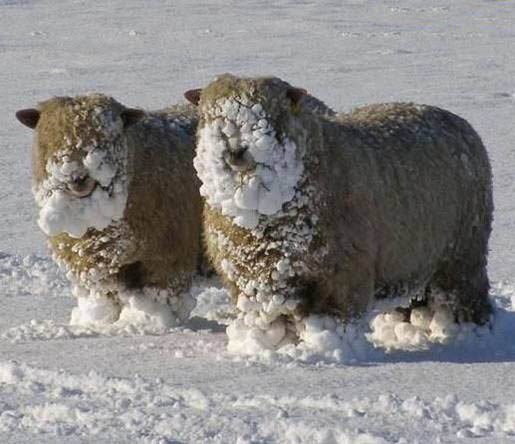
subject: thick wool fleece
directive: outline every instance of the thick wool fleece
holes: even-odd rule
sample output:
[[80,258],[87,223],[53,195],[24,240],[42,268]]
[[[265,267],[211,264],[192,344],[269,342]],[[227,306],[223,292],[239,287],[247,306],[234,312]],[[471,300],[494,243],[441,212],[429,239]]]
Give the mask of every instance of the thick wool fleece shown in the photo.
[[229,287],[240,312],[240,321],[251,327],[274,329],[282,318],[293,324],[312,313],[332,314],[346,321],[360,316],[377,296],[406,294],[433,303],[449,305],[458,320],[485,323],[491,310],[488,300],[487,253],[493,211],[491,170],[486,151],[479,137],[466,121],[449,112],[435,107],[402,103],[380,104],[360,108],[349,114],[325,116],[301,104],[288,83],[276,78],[239,78],[225,74],[203,90],[200,99],[195,166],[202,184],[201,193],[207,202],[204,214],[205,236],[208,254]]
[[[188,290],[200,256],[201,198],[198,191],[199,183],[193,168],[194,136],[197,123],[196,112],[192,106],[180,105],[156,112],[141,113],[135,118],[127,117],[127,108],[111,98],[100,94],[86,96],[55,98],[40,104],[33,155],[34,194],[41,209],[39,223],[48,236],[54,258],[68,270],[70,278],[80,286],[108,296],[123,305],[117,294],[127,290],[144,291],[160,302],[175,306],[179,318],[187,317],[191,304],[180,308],[182,295]],[[85,197],[78,197],[70,192],[74,183],[82,183],[91,182],[93,191]]]

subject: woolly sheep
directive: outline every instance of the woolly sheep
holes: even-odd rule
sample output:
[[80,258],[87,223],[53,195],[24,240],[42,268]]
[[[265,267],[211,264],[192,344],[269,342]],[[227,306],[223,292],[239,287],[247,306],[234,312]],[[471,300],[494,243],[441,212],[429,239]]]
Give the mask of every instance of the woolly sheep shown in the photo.
[[79,306],[72,315],[72,323],[86,323],[96,321],[112,322],[117,320],[123,307],[136,304],[144,312],[164,312],[160,320],[168,326],[184,321],[194,305],[188,291],[200,258],[200,227],[202,204],[198,189],[199,183],[193,168],[194,136],[197,120],[194,106],[181,104],[155,113],[127,108],[112,98],[99,93],[76,97],[57,97],[39,104],[38,108],[20,110],[16,114],[21,123],[35,130],[33,153],[33,193],[40,208],[38,223],[47,236],[54,259],[68,271],[68,276],[75,285],[74,292],[79,298]]
[[262,343],[270,349],[299,339],[303,320],[310,314],[330,315],[347,323],[361,317],[378,297],[408,295],[431,307],[438,305],[448,306],[457,321],[487,322],[492,311],[488,298],[487,249],[493,213],[491,169],[486,151],[478,135],[465,120],[445,110],[430,106],[401,103],[377,104],[359,108],[348,114],[326,116],[312,111],[300,102],[305,92],[277,78],[239,78],[226,73],[203,89],[189,91],[184,95],[200,108],[195,167],[202,184],[200,191],[206,202],[203,216],[207,254],[228,286],[239,312],[232,335],[240,328],[260,330]]

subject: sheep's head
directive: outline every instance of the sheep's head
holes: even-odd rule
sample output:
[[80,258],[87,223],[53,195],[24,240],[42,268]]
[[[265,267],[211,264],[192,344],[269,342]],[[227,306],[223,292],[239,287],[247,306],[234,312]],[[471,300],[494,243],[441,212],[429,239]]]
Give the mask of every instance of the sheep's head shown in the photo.
[[260,216],[271,216],[280,212],[284,203],[288,202],[294,197],[296,187],[303,173],[303,161],[306,133],[296,119],[301,110],[298,105],[299,99],[307,92],[276,78],[241,79],[227,74],[220,77],[203,90],[192,90],[185,93],[186,98],[199,106],[200,121],[197,137],[197,154],[194,164],[202,184],[200,191],[210,205],[221,210],[223,214],[234,217],[234,221],[237,225],[250,229],[257,227]]
[[33,151],[33,189],[36,200],[41,209],[39,223],[44,232],[51,236],[64,232],[79,238],[90,228],[102,229],[123,216],[127,195],[127,151],[123,137],[125,129],[143,116],[143,111],[126,108],[112,98],[98,94],[73,98],[60,97],[41,103],[38,108],[21,110],[16,113],[18,120],[25,125],[36,130]]

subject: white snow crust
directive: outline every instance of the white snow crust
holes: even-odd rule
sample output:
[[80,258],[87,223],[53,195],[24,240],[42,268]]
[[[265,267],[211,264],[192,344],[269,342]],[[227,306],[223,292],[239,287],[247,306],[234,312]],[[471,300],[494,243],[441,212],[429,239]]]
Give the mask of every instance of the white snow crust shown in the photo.
[[[69,138],[65,141],[68,146],[55,154],[54,159],[49,159],[46,166],[47,178],[32,191],[40,208],[38,224],[45,234],[53,236],[64,232],[75,238],[81,238],[89,228],[103,229],[123,217],[128,194],[128,180],[126,174],[127,152],[121,145],[119,134],[121,130],[121,119],[114,120],[111,114],[99,111],[97,115],[100,127],[104,131],[107,144],[97,145],[96,141],[89,147],[80,139],[73,141]],[[76,177],[86,175],[98,183],[91,195],[84,197],[77,197],[69,192],[66,185]],[[82,161],[70,160],[71,150],[81,150],[85,153]]]
[[[362,444],[367,443],[423,444],[429,443],[506,444],[515,441],[515,344],[515,256],[514,155],[515,61],[513,57],[515,10],[511,1],[455,0],[345,0],[341,2],[229,2],[220,0],[159,2],[127,1],[65,3],[52,1],[0,0],[1,58],[0,90],[4,112],[0,114],[0,401],[0,441],[5,444],[220,443]],[[480,134],[491,157],[494,181],[495,212],[488,271],[493,283],[490,295],[496,307],[491,329],[462,327],[447,341],[432,340],[426,316],[419,316],[422,343],[402,330],[394,348],[369,323],[382,319],[385,332],[400,324],[382,315],[393,307],[381,305],[362,322],[343,332],[333,327],[331,319],[311,318],[302,343],[285,345],[280,352],[260,349],[252,356],[229,353],[225,326],[235,321],[234,308],[220,282],[197,279],[192,293],[198,303],[185,327],[167,329],[155,326],[107,324],[70,325],[70,315],[77,302],[62,271],[49,259],[30,188],[31,178],[30,146],[32,133],[15,121],[14,112],[56,95],[74,96],[96,90],[113,96],[128,105],[158,110],[180,100],[185,90],[204,86],[221,71],[245,76],[275,75],[306,89],[339,111],[366,103],[409,101],[440,106],[466,118]]]
[[[410,352],[421,352],[442,344],[451,344],[457,348],[459,344],[472,343],[479,337],[489,334],[489,326],[479,327],[474,324],[456,324],[450,311],[445,305],[431,309],[424,307],[413,309],[409,323],[404,321],[404,316],[394,309],[407,302],[401,299],[394,299],[387,302],[377,303],[375,307],[361,319],[345,325],[339,320],[331,316],[312,315],[297,322],[294,328],[281,318],[271,323],[262,323],[261,329],[258,322],[246,322],[245,317],[236,319],[227,326],[228,351],[237,355],[256,357],[266,360],[272,355],[310,361],[320,359],[330,362],[351,363],[366,359],[371,352],[371,347],[381,349],[388,353],[397,351]],[[297,334],[300,340],[294,340]]]
[[[220,209],[222,214],[233,217],[236,224],[244,228],[253,229],[258,225],[259,215],[272,215],[277,213],[285,202],[289,202],[295,194],[295,187],[303,173],[302,155],[294,142],[289,139],[279,142],[267,115],[259,104],[253,104],[244,98],[237,99],[219,99],[208,112],[212,120],[204,125],[198,132],[197,154],[194,163],[198,176],[202,183],[200,190],[201,194],[212,207]],[[244,170],[231,167],[225,160],[229,152],[240,149],[245,146],[246,150],[243,156],[247,164]]]
[[[294,395],[230,394],[209,393],[192,388],[181,388],[160,379],[148,379],[137,375],[123,378],[106,376],[94,371],[76,374],[61,370],[49,370],[13,361],[2,361],[0,365],[0,384],[8,398],[16,395],[19,400],[3,401],[0,417],[0,430],[8,436],[14,432],[29,432],[37,436],[53,435],[61,439],[71,439],[76,436],[89,436],[96,441],[133,436],[140,442],[150,443],[182,439],[206,442],[228,430],[238,429],[239,435],[233,442],[244,443],[260,442],[381,444],[392,442],[381,428],[390,427],[396,422],[405,424],[405,430],[414,429],[414,424],[428,421],[446,428],[460,441],[467,438],[489,438],[496,442],[501,442],[515,432],[514,403],[475,402],[465,401],[452,394],[437,396],[428,402],[417,396],[399,396],[387,394],[349,399],[336,395]],[[379,423],[371,433],[349,424],[359,424],[364,420]],[[248,412],[258,410],[263,413],[259,420],[253,419]],[[38,402],[27,405],[22,402],[37,396]],[[320,416],[335,417],[333,421],[320,421]],[[431,433],[429,428],[420,430],[426,433]]]
[[97,326],[101,328],[115,329],[127,327],[143,329],[145,331],[154,331],[163,332],[173,327],[180,325],[189,318],[191,312],[195,305],[195,301],[189,292],[184,292],[179,295],[175,294],[170,290],[148,287],[135,291],[120,288],[116,289],[117,302],[103,292],[94,289],[86,289],[73,284],[72,293],[77,299],[77,306],[72,310],[70,324],[83,327]]
[[[417,376],[417,369],[412,376],[403,360],[419,366],[429,359],[458,362],[504,360],[515,357],[511,334],[515,327],[515,286],[501,282],[492,289],[491,297],[497,306],[492,329],[464,326],[451,339],[415,344],[402,335],[395,344],[388,335],[377,335],[373,328],[386,310],[401,303],[397,299],[379,306],[362,321],[345,328],[330,317],[312,316],[308,318],[299,344],[284,344],[277,351],[270,350],[280,325],[261,335],[249,334],[239,350],[230,350],[224,333],[216,325],[234,324],[232,307],[226,290],[213,280],[197,279],[192,292],[198,302],[190,322],[184,327],[170,329],[157,322],[99,322],[99,314],[110,313],[110,307],[88,307],[98,311],[95,322],[86,325],[68,324],[66,306],[72,305],[67,282],[51,260],[32,256],[21,259],[4,255],[0,260],[0,286],[11,307],[21,307],[20,299],[47,310],[49,305],[58,308],[60,321],[50,318],[34,318],[24,323],[18,312],[12,326],[0,333],[0,350],[12,356],[9,343],[19,347],[64,347],[72,357],[88,353],[89,345],[76,341],[98,341],[106,337],[105,352],[93,356],[89,366],[77,357],[70,360],[75,366],[73,371],[47,369],[48,361],[38,358],[36,366],[17,361],[0,361],[0,430],[13,436],[68,437],[86,436],[99,441],[135,439],[150,442],[182,438],[187,441],[204,441],[214,434],[222,443],[229,435],[236,442],[262,442],[323,443],[327,442],[376,443],[393,442],[378,424],[388,424],[404,436],[412,437],[424,432],[436,437],[432,424],[450,430],[457,439],[508,438],[515,432],[515,405],[512,399],[501,402],[474,400],[465,390],[457,394],[455,384],[436,396],[383,393],[381,389],[373,389],[371,396],[363,396],[358,388],[353,397],[324,390],[286,392],[280,387],[289,387],[292,372],[308,372],[302,379],[304,386],[317,381],[329,383],[322,374],[336,370],[334,387],[354,383],[353,367],[362,377],[368,365],[381,369],[381,363],[399,366],[391,376],[377,375],[377,381]],[[179,386],[160,376],[156,378],[134,375],[131,365],[124,366],[123,362],[136,362],[139,369],[146,369],[146,359],[162,376],[182,362],[203,361],[193,375],[183,374],[184,378],[212,373],[202,367],[221,366],[221,378],[233,365],[244,365],[236,373],[249,372],[259,379],[262,373],[276,369],[281,381],[271,394],[237,382],[238,391],[212,390],[210,376],[202,389]],[[118,369],[126,368],[123,377],[110,377],[108,369],[98,372],[106,358],[106,354],[114,357]],[[142,338],[126,351],[126,343],[117,343],[118,338]],[[429,331],[435,315],[416,324]],[[39,290],[32,293],[21,293],[19,287]],[[455,377],[463,379],[463,363]],[[392,315],[394,325],[402,324],[401,320]],[[449,368],[442,379],[448,383]],[[56,316],[53,308],[45,315]],[[373,342],[383,338],[383,345]]]

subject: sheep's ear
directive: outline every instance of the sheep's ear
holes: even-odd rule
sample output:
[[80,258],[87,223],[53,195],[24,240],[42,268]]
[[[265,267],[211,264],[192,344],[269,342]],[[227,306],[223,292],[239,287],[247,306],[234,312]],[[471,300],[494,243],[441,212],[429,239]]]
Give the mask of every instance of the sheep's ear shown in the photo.
[[202,89],[191,89],[193,90],[189,90],[184,93],[184,97],[190,102],[195,105],[198,106],[200,100],[201,92],[202,94]]
[[129,109],[125,109],[121,114],[121,117],[124,125],[124,129],[134,124],[140,120],[145,114],[145,112],[141,110],[132,108],[127,108]]
[[40,111],[36,109],[31,108],[27,109],[23,109],[16,112],[16,118],[24,125],[32,129],[36,127],[40,117]]
[[298,103],[303,96],[307,94],[307,90],[306,90],[302,88],[297,88],[293,87],[288,89],[286,93],[287,97],[291,100],[294,105]]

